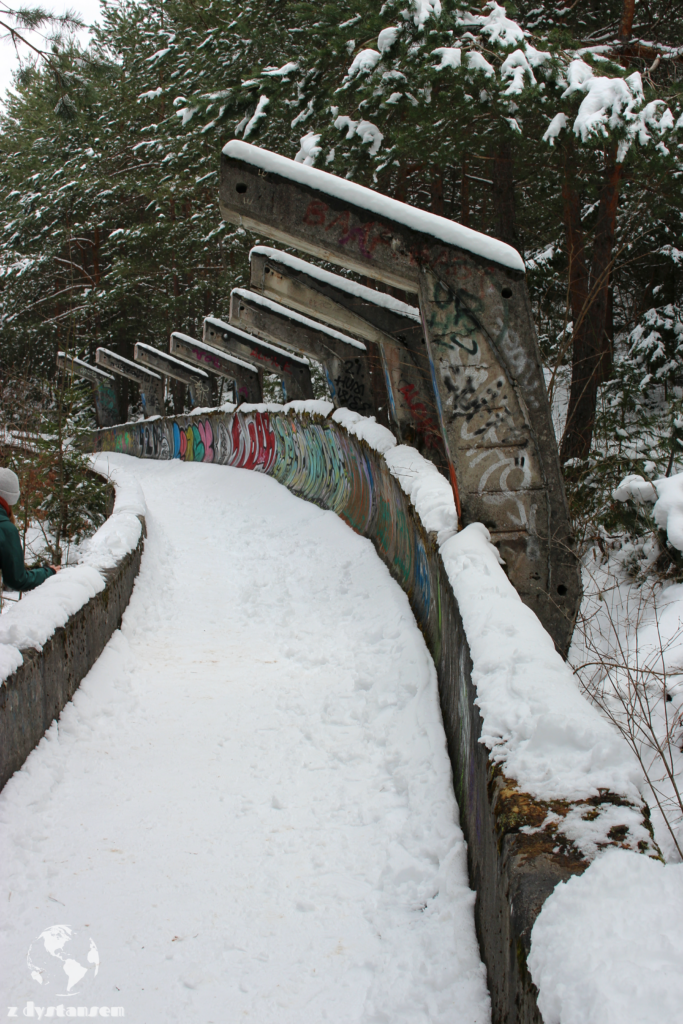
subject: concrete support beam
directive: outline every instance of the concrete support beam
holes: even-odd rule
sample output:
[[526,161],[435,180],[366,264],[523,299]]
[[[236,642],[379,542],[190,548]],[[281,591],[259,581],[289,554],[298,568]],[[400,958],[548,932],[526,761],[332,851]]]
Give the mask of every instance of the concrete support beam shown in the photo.
[[96,367],[79,358],[67,355],[61,351],[57,353],[56,365],[61,369],[67,370],[76,376],[78,376],[96,385],[101,384],[111,384],[114,380],[112,374]]
[[210,403],[210,377],[206,372],[196,367],[191,366],[169,355],[143,343],[136,343],[134,351],[134,358],[136,362],[165,376],[181,382],[188,386],[192,407],[207,407]]
[[400,440],[416,447],[448,476],[448,460],[432,386],[428,355],[423,336],[419,310],[382,293],[314,266],[294,256],[260,245],[250,252],[252,290],[300,312],[305,312],[338,329],[379,346],[393,400],[393,417]]
[[338,407],[345,407],[365,415],[376,415],[378,422],[389,425],[387,389],[380,356],[376,348],[372,352],[367,345],[269,300],[258,294],[244,289],[234,289],[231,295],[230,324],[265,340],[303,354],[322,364],[326,374],[333,402]]
[[76,357],[68,356],[63,352],[58,352],[56,361],[59,368],[67,370],[76,376],[80,376],[92,384],[93,398],[97,424],[99,428],[113,426],[121,422],[122,418],[119,413],[118,402],[114,385],[114,376]]
[[162,377],[155,372],[144,369],[140,365],[125,358],[107,349],[101,347],[96,350],[96,363],[107,370],[131,380],[138,384],[140,397],[145,417],[163,414],[164,381]]
[[179,332],[172,332],[170,339],[170,353],[185,361],[234,382],[236,404],[263,402],[262,379],[261,371],[241,360],[227,354]]
[[285,401],[313,399],[313,390],[309,365],[306,361],[297,357],[290,352],[259,340],[255,337],[214,317],[208,317],[204,319],[203,332],[203,340],[205,344],[231,355],[235,356],[264,371],[275,374],[280,377]]
[[521,257],[511,246],[316,169],[233,139],[223,150],[220,195],[221,212],[226,220],[349,269],[418,295],[433,386],[453,484],[460,502],[463,523],[480,520],[488,527],[521,598],[537,613],[563,653],[567,651],[581,595],[581,583],[546,390]]

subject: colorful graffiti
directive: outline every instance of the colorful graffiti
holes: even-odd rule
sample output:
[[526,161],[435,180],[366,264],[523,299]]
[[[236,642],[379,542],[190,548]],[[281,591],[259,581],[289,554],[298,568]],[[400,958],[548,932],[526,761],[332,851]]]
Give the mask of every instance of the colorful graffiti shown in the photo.
[[433,559],[435,549],[412,512],[409,501],[379,455],[329,419],[303,414],[273,414],[257,411],[237,412],[163,418],[101,430],[96,435],[96,450],[121,452],[139,457],[213,463],[266,472],[297,495],[339,515],[357,532],[370,537],[394,576],[411,597],[417,616],[425,629],[434,611],[431,607]]
[[[426,533],[410,501],[388,469],[383,457],[332,420],[301,414],[234,413],[187,416],[125,426],[97,433],[97,447],[147,457],[202,461],[253,468],[269,474],[295,494],[339,515],[356,531],[371,540],[387,568],[409,598],[414,613],[436,663],[443,716],[453,767],[453,777],[463,825],[470,840],[474,878],[496,871],[495,853],[485,844],[494,832],[489,804],[490,775],[487,748],[478,741],[481,728],[467,645],[455,598],[446,578],[434,537]],[[509,913],[507,898],[503,896],[502,911]],[[500,887],[490,885],[488,891],[498,893]]]
[[128,424],[100,431],[96,435],[96,449],[100,451],[115,451],[143,458],[176,459],[187,462],[206,462],[257,470],[270,473],[276,462],[276,436],[267,413],[256,412],[245,414],[237,412],[231,415],[217,414],[200,417],[184,416],[143,421],[138,424]]

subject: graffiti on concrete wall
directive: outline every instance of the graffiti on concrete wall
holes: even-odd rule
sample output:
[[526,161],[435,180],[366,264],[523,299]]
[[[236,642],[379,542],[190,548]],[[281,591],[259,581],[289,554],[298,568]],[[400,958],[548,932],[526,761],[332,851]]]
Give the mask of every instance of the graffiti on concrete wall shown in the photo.
[[96,448],[100,451],[114,451],[139,457],[165,460],[176,459],[187,462],[206,462],[257,470],[270,473],[276,461],[276,435],[271,424],[269,414],[260,412],[244,413],[237,412],[233,414],[216,414],[198,417],[183,416],[150,420],[100,431],[96,436]]
[[411,597],[418,619],[424,622],[434,617],[432,575],[427,548],[428,540],[411,511],[409,501],[379,455],[330,420],[303,414],[275,414],[257,411],[160,418],[99,431],[95,436],[97,450],[119,452],[145,458],[214,463],[265,472],[296,494],[340,515],[356,532],[370,537],[394,576]]

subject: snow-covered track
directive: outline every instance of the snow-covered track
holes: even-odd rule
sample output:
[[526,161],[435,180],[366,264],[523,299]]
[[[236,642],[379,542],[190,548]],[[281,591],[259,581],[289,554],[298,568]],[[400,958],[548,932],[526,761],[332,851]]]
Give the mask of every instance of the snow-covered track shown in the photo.
[[389,431],[370,420],[320,402],[295,402],[286,407],[250,407],[147,421],[98,432],[93,441],[95,450],[127,453],[142,458],[204,462],[250,469],[272,476],[297,495],[335,512],[372,544],[406,594],[436,665],[443,718],[463,830],[467,839],[470,882],[477,891],[475,915],[483,960],[486,964],[494,1020],[537,1021],[536,996],[523,963],[533,924],[547,896],[558,882],[584,870],[597,848],[613,845],[655,854],[638,789],[638,770],[626,746],[578,692],[570,672],[535,615],[523,605],[501,567],[486,530],[476,523],[457,534],[453,498],[447,481],[412,448],[397,445]]
[[[471,890],[440,712],[435,668],[406,598],[372,548],[332,513],[300,500],[267,475],[197,463],[142,461],[112,453],[97,462],[139,481],[146,495],[148,532],[140,572],[121,626],[61,717],[0,797],[4,916],[0,928],[4,1004],[24,1009],[87,1011],[116,1008],[137,1024],[233,1024],[250,1019],[265,1024],[345,1024],[385,1019],[404,1024],[486,1024],[490,1014],[485,972],[477,946]],[[57,987],[41,933],[57,924],[75,929],[66,948],[70,976],[77,977],[92,938],[102,959],[98,975],[67,992]],[[44,972],[45,985],[37,985],[26,966],[31,942],[31,963]]]

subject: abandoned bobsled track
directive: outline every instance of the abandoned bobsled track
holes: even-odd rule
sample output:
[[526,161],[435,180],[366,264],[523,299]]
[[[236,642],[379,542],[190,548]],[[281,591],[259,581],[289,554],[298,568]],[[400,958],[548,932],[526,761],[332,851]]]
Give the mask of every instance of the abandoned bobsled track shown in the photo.
[[[212,413],[124,425],[96,435],[99,470],[107,463],[139,478],[147,497],[149,533],[139,579],[122,625],[62,718],[3,792],[12,896],[27,908],[5,939],[15,949],[17,930],[38,922],[31,892],[39,878],[43,918],[56,898],[90,924],[105,893],[113,893],[111,948],[120,970],[130,971],[131,950],[143,958],[132,988],[153,1020],[147,979],[154,977],[173,994],[164,1019],[184,1020],[199,1007],[202,1021],[231,1019],[215,1009],[228,991],[238,1006],[259,1007],[259,1019],[281,1021],[312,1007],[338,1007],[338,1019],[372,1020],[382,1002],[392,1020],[480,1020],[489,1013],[472,945],[476,927],[495,1022],[540,1021],[525,959],[534,920],[555,884],[587,866],[579,851],[541,828],[550,807],[525,795],[495,767],[483,743],[467,637],[435,535],[429,532],[384,457],[314,405],[309,411]],[[327,895],[311,896],[317,876],[343,878],[343,909]],[[257,935],[249,931],[243,888],[257,901]],[[267,867],[290,852],[293,875],[285,879]],[[370,921],[380,946],[352,945]],[[450,795],[450,768],[468,853],[458,842],[457,809]],[[314,967],[296,943],[288,960],[290,926],[312,954]],[[200,935],[217,949],[172,945]],[[403,596],[363,538],[367,537],[411,603]],[[314,924],[317,915],[343,917],[345,925]],[[281,484],[308,502],[287,505]],[[248,796],[245,774],[258,780],[258,799]],[[249,994],[234,994],[233,979],[242,978]]]
[[[231,142],[222,156],[222,216],[268,237],[416,295],[420,306],[373,301],[370,290],[264,246],[252,250],[251,290],[233,289],[229,322],[207,317],[202,341],[175,330],[168,357],[138,344],[135,363],[99,348],[98,370],[70,360],[99,392],[98,422],[110,423],[111,374],[135,381],[146,412],[163,408],[164,376],[187,382],[195,407],[212,375],[232,380],[239,405],[110,426],[91,436],[97,470],[141,485],[148,503],[130,507],[150,530],[129,607],[103,653],[97,656],[119,620],[144,543],[138,520],[109,572],[123,581],[103,626],[110,591],[98,575],[90,599],[37,651],[12,647],[0,709],[0,729],[17,741],[5,778],[47,728],[48,732],[2,793],[7,863],[16,916],[1,937],[13,957],[21,935],[42,931],[53,901],[106,941],[116,991],[126,993],[131,1016],[144,1021],[340,1021],[541,1023],[527,962],[533,924],[554,886],[588,867],[578,822],[590,822],[597,842],[657,855],[628,761],[608,725],[580,697],[559,652],[567,651],[582,589],[520,256],[507,245],[253,146]],[[309,358],[322,362],[334,401],[261,405],[263,367],[279,374],[284,392],[310,395]],[[69,683],[51,703],[49,680],[56,649]],[[519,737],[532,753],[508,766]],[[341,408],[344,380],[350,395],[359,408]],[[502,696],[508,715],[486,719]],[[400,443],[412,437],[434,460]],[[72,665],[88,673],[79,690]]]

